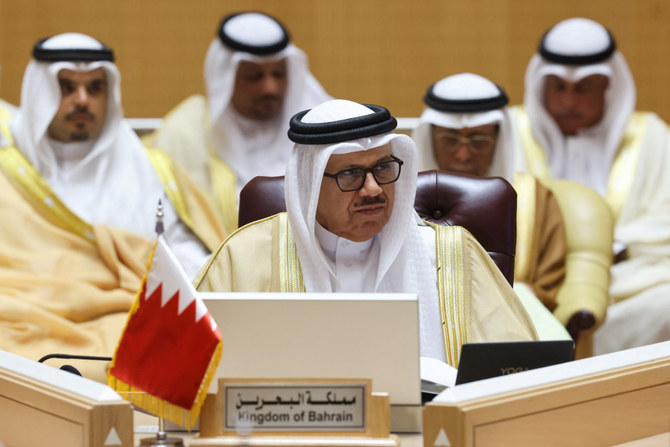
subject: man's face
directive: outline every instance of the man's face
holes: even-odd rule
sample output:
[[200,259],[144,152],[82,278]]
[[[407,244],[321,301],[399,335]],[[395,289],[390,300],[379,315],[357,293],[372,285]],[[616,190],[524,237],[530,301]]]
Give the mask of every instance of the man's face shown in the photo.
[[241,60],[237,70],[233,95],[231,100],[234,107],[238,113],[247,118],[255,120],[266,120],[274,117],[280,112],[283,104],[287,86],[287,72],[286,59],[270,62],[260,64]]
[[495,123],[481,126],[469,128],[453,129],[432,125],[431,128],[434,156],[440,170],[444,170],[478,176],[485,176],[493,159],[498,133],[498,127]]
[[574,135],[578,130],[590,127],[600,122],[604,114],[605,108],[605,93],[609,85],[609,78],[603,75],[592,75],[575,82],[571,82],[554,75],[546,75],[544,83],[544,104],[547,111],[557,124],[564,135]]
[[58,109],[48,128],[48,135],[55,140],[64,142],[83,141],[97,138],[100,134],[105,123],[107,107],[107,83],[105,73],[101,67],[91,71],[86,72],[63,69],[59,71],[58,77],[61,93],[61,101]]
[[[342,192],[337,184],[336,179],[323,176],[316,214],[317,221],[330,232],[347,239],[357,242],[366,241],[381,232],[391,216],[394,199],[394,183],[382,185],[377,184],[371,172],[367,172],[364,185],[359,191]],[[392,160],[391,156],[390,145],[386,145],[369,150],[344,154],[331,155],[325,169],[325,173],[334,174],[350,168],[371,168],[381,162]]]

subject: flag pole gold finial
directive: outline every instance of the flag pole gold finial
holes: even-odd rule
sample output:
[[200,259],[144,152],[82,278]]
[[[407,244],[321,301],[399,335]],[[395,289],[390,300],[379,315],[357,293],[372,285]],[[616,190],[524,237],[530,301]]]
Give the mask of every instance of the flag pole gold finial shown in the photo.
[[163,200],[159,199],[157,209],[156,216],[156,220],[155,231],[158,236],[161,235],[164,231],[164,226],[163,219],[164,215],[163,210],[162,201]]

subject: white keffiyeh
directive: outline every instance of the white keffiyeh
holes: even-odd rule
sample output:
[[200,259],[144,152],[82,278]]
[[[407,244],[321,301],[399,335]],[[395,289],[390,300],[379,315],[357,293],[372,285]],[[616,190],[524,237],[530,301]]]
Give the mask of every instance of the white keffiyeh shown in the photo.
[[[434,247],[426,247],[421,234],[421,221],[413,206],[416,187],[417,165],[416,146],[410,138],[402,134],[386,133],[380,135],[332,144],[312,145],[296,144],[292,152],[286,173],[286,183],[285,196],[288,216],[295,240],[306,290],[310,292],[333,292],[333,283],[346,282],[348,278],[337,278],[324,252],[316,230],[316,212],[324,170],[331,155],[363,151],[390,144],[392,154],[404,161],[400,177],[394,185],[394,203],[390,219],[384,229],[374,238],[379,250],[370,249],[379,258],[374,281],[365,281],[371,288],[360,292],[374,292],[417,293],[421,325],[421,343],[422,355],[444,359],[444,346],[439,315],[435,270],[431,263],[431,255],[434,259]],[[342,100],[333,100],[317,106],[305,115],[301,121],[308,123],[318,123],[336,121],[374,113],[368,108],[353,102]]]
[[[630,71],[622,55],[616,50],[611,57],[600,63],[570,66],[549,62],[537,54],[533,56],[526,71],[524,104],[529,117],[532,133],[546,152],[552,177],[568,179],[592,187],[602,195],[606,193],[609,172],[628,121],[634,109],[636,97],[635,85]],[[544,82],[547,75],[555,75],[574,83],[593,74],[605,75],[610,79],[605,101],[605,114],[599,123],[589,128],[578,131],[576,135],[564,136],[558,126],[546,110],[543,103]],[[575,18],[561,22],[549,31],[545,39],[545,47],[553,53],[570,56],[581,56],[602,52],[610,43],[610,38],[605,28],[593,21],[581,18]]]
[[[420,163],[419,170],[426,170],[438,169],[434,154],[433,142],[431,132],[432,125],[453,129],[471,128],[491,124],[496,124],[500,126],[493,158],[486,175],[502,177],[511,182],[513,177],[514,155],[511,125],[507,108],[503,107],[499,109],[464,113],[441,111],[427,106],[420,117],[419,124],[413,132],[412,136],[418,147]],[[493,98],[497,97],[500,92],[494,83],[479,75],[468,73],[461,73],[444,78],[435,84],[432,91],[439,98],[450,100],[475,100]]]
[[[307,58],[304,52],[291,43],[284,49],[274,54],[262,56],[227,48],[217,36],[211,43],[207,53],[204,70],[209,109],[209,117],[212,129],[212,143],[215,153],[231,167],[238,177],[238,189],[255,176],[276,176],[284,173],[292,145],[286,135],[291,116],[331,98],[309,71]],[[236,112],[231,102],[237,70],[241,61],[260,63],[275,62],[286,58],[288,82],[282,110],[276,117],[266,121],[256,121],[245,118]],[[246,13],[238,20],[228,22],[226,32],[235,36],[236,40],[254,46],[272,44],[283,35],[280,26],[269,17],[258,13]]]
[[[67,207],[88,223],[124,229],[151,239],[155,237],[156,212],[158,201],[162,198],[166,237],[177,255],[190,274],[195,273],[207,254],[202,244],[180,220],[166,197],[163,187],[152,166],[139,139],[123,118],[120,89],[120,75],[116,65],[107,61],[79,62],[62,61],[49,63],[32,59],[28,65],[23,79],[20,108],[10,125],[17,147],[44,178]],[[106,120],[98,139],[79,143],[61,143],[51,140],[47,134],[48,128],[60,105],[61,95],[57,74],[64,69],[87,72],[102,67],[106,76],[108,94]],[[97,49],[103,47],[98,41],[88,36],[75,33],[68,33],[53,37],[43,43],[43,47],[52,49],[85,48]]]

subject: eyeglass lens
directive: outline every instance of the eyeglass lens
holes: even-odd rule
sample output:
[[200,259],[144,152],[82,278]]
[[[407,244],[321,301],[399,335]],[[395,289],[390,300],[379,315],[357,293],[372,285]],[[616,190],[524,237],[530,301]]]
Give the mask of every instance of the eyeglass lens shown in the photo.
[[456,134],[444,134],[442,138],[446,147],[447,148],[452,151],[456,151],[462,144],[466,144],[470,148],[476,152],[483,152],[492,149],[495,143],[495,139],[488,135],[473,135],[466,137]]
[[360,190],[363,186],[368,172],[371,172],[376,182],[381,185],[391,183],[398,179],[400,172],[400,163],[396,160],[391,160],[382,162],[369,169],[355,168],[340,171],[337,175],[338,186],[344,191]]

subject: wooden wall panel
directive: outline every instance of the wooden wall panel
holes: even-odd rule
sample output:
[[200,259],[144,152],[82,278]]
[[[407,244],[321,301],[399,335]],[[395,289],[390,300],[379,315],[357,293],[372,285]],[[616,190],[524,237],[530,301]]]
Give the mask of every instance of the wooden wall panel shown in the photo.
[[670,0],[564,0],[560,2],[541,2],[534,0],[367,0],[313,1],[209,0],[184,1],[180,0],[0,0],[0,97],[14,103],[19,103],[21,79],[33,44],[38,38],[66,31],[77,31],[91,34],[114,48],[122,74],[125,111],[128,117],[159,117],[189,94],[203,91],[202,68],[206,51],[221,17],[229,12],[248,9],[263,10],[282,19],[291,31],[295,42],[309,54],[312,70],[331,94],[337,97],[383,104],[398,116],[417,116],[422,110],[421,98],[429,84],[449,74],[468,70],[489,77],[506,88],[514,104],[522,100],[524,71],[542,33],[557,21],[574,16],[585,16],[599,21],[612,29],[638,83],[638,108],[652,110],[670,121]]

